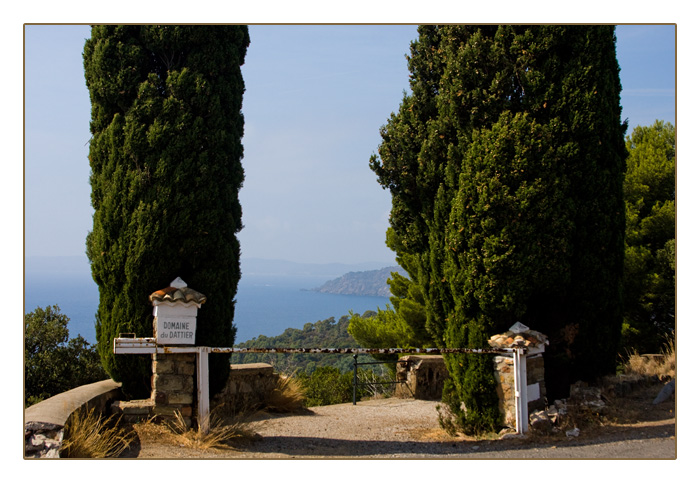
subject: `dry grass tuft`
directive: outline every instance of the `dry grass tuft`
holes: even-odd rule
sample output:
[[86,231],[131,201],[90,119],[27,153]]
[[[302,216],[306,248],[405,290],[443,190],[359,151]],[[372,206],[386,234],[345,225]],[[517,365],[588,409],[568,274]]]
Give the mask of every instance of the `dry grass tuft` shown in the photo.
[[119,426],[120,420],[113,417],[104,418],[92,409],[88,410],[82,409],[73,413],[65,426],[64,438],[61,448],[61,458],[105,458],[116,457],[129,447],[134,437],[133,433]]
[[133,426],[141,442],[145,442],[149,443],[158,442],[170,445],[179,445],[178,440],[169,426],[155,422],[160,419],[155,416],[147,420],[134,423]]
[[657,355],[640,355],[635,351],[630,355],[628,360],[623,369],[625,374],[645,376],[655,376],[661,379],[671,379],[676,377],[676,357],[675,344],[673,336],[668,337],[661,354]]
[[245,419],[241,418],[228,418],[224,419],[216,415],[214,411],[210,412],[209,417],[209,431],[204,433],[200,424],[196,431],[189,427],[179,411],[175,411],[175,421],[168,423],[168,427],[178,443],[186,447],[201,449],[222,448],[230,448],[231,444],[238,440],[253,439],[257,436]]
[[305,390],[299,380],[291,375],[280,375],[277,380],[277,384],[265,402],[266,409],[273,412],[284,413],[289,413],[301,410],[304,406],[306,398]]

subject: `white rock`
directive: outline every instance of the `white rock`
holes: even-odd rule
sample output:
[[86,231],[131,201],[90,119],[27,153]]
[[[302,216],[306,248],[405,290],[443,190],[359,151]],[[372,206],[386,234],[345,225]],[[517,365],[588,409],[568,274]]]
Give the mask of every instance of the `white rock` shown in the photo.
[[675,391],[675,379],[673,379],[663,387],[653,402],[654,405],[659,404],[663,402],[669,398]]
[[526,332],[530,330],[529,327],[528,327],[520,322],[516,322],[513,326],[511,326],[509,330],[514,333],[521,333]]
[[170,285],[171,287],[178,288],[186,288],[187,286],[187,284],[179,277],[178,277],[172,281]]

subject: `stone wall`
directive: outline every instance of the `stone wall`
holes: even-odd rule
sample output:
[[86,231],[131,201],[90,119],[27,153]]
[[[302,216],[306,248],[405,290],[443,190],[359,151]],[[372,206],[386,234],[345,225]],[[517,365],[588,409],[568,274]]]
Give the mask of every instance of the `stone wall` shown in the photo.
[[211,407],[219,409],[224,412],[231,413],[254,409],[264,406],[277,384],[279,376],[270,364],[262,363],[231,365],[229,377],[223,390],[213,398]]
[[396,387],[395,396],[401,398],[413,398],[423,400],[440,400],[442,397],[442,391],[444,382],[449,375],[441,355],[410,355],[401,357],[397,365],[397,380],[399,383]]

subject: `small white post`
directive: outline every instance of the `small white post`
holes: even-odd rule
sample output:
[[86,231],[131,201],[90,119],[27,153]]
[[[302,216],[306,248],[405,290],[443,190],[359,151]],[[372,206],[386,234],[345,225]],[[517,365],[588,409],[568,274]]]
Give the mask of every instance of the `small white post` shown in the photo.
[[517,348],[513,354],[514,364],[515,405],[516,419],[516,430],[518,434],[524,434],[528,429],[528,407],[527,384],[527,368],[526,357],[523,349]]
[[210,347],[197,347],[197,394],[198,416],[198,422],[200,430],[203,434],[208,434],[210,421],[209,416],[210,411],[209,404],[208,368],[208,358]]

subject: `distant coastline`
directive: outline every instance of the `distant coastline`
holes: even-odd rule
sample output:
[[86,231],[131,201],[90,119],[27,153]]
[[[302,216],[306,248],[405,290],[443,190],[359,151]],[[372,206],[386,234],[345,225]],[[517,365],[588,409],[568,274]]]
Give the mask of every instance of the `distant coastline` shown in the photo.
[[391,272],[397,272],[405,277],[407,274],[400,266],[393,266],[374,270],[354,272],[349,272],[337,278],[328,281],[319,287],[311,290],[318,292],[330,294],[387,297],[392,296],[387,281],[391,276]]
[[[241,259],[243,274],[238,289],[234,322],[238,330],[236,340],[247,340],[260,335],[277,336],[288,328],[301,328],[304,324],[334,317],[338,319],[352,311],[361,314],[365,311],[385,307],[390,301],[386,298],[322,294],[308,289],[351,270],[363,270],[381,267],[385,263],[373,262],[362,264],[307,264],[275,260]],[[99,302],[99,290],[91,275],[89,263],[86,256],[66,257],[31,257],[25,257],[24,290],[24,314],[29,313],[39,307],[58,305],[63,313],[70,318],[69,327],[71,339],[79,334],[91,343],[96,343],[95,326],[95,315]]]

